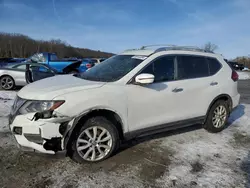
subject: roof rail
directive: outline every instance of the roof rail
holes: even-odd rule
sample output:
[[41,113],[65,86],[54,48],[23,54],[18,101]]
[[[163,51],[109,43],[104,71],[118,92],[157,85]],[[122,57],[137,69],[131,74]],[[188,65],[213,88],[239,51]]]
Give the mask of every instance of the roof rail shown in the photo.
[[204,52],[208,53],[212,53],[214,52],[210,51],[194,46],[173,46],[171,47],[162,47],[155,50],[155,54],[157,52],[163,51],[174,50],[180,50],[189,51]]
[[213,53],[212,51],[209,51],[196,46],[181,46],[169,44],[158,44],[154,45],[151,45],[143,46],[139,49],[144,50],[151,47],[161,47],[155,49],[155,53],[157,52],[171,50],[179,50],[194,51],[202,52]]
[[173,47],[177,45],[167,44],[157,44],[153,45],[149,45],[143,46],[139,49],[144,50],[151,47],[161,47],[159,46],[164,47]]

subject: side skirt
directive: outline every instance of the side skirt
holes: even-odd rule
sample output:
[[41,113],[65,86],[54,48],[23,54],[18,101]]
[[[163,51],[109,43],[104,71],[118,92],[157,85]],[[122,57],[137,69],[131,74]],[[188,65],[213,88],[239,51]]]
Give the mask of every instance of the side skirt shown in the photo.
[[202,117],[193,118],[191,119],[174,122],[161,125],[159,125],[134,131],[126,133],[125,134],[124,136],[125,140],[129,140],[133,138],[142,137],[159,133],[163,132],[177,129],[190,126],[193,125],[199,124],[203,124],[206,118],[206,116],[200,116]]

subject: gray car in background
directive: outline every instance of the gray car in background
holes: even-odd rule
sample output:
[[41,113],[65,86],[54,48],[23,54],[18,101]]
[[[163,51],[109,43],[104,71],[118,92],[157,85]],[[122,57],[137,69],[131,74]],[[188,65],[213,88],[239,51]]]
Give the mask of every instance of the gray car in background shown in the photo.
[[[17,86],[24,86],[27,84],[25,76],[26,66],[28,64],[30,64],[30,62],[26,62],[24,63],[20,63],[15,65],[11,65],[4,67],[0,68],[0,85],[2,89],[7,90],[11,90],[15,88]],[[36,64],[32,63],[32,66],[29,67],[33,70],[39,71],[39,74],[45,78],[46,77],[48,77],[53,76],[57,74],[57,71],[45,64],[36,63],[38,64]]]

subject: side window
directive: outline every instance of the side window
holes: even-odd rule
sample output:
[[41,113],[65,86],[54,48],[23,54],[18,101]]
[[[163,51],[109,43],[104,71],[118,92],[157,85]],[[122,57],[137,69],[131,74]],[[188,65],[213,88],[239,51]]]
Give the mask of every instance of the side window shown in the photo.
[[187,79],[203,77],[209,76],[209,69],[208,64],[205,57],[193,56],[186,56],[182,55],[184,56],[178,56],[178,61],[177,68],[178,66],[178,71],[177,76],[178,74],[178,79]]
[[22,65],[17,65],[13,66],[13,68],[23,70],[27,69],[26,68],[26,64],[20,64]]
[[33,65],[34,66],[29,67],[34,71],[37,71],[47,73],[52,73],[50,72],[52,71],[47,68],[46,67]]
[[218,61],[217,59],[213,58],[207,58],[208,63],[209,65],[209,69],[210,75],[214,75],[215,74],[220,70],[221,66],[221,65]]
[[163,56],[165,57],[161,57],[155,60],[146,67],[141,73],[146,73],[153,74],[155,77],[155,81],[153,82],[157,82],[170,81],[174,80],[175,76],[175,69],[174,71],[175,63],[175,56]]
[[40,65],[38,70],[41,72],[47,72],[45,73],[49,72],[47,73],[52,72],[50,70],[42,66],[41,67]]

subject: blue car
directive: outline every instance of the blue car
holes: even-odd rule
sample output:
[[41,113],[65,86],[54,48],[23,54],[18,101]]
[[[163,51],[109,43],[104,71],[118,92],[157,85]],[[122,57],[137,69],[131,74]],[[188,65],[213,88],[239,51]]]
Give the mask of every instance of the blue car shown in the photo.
[[62,73],[77,73],[84,72],[88,69],[93,67],[95,65],[90,59],[76,60],[75,61],[62,59],[62,60],[59,59],[55,53],[49,53],[45,52],[43,53],[37,53],[32,56],[29,58],[27,58],[33,61],[33,62],[42,63],[46,64],[55,69],[59,72]]

